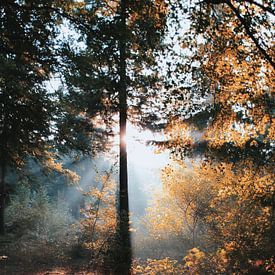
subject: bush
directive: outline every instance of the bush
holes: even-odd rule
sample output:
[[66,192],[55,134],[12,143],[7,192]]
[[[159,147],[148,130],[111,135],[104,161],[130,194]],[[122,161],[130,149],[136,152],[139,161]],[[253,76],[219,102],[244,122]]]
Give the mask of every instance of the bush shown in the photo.
[[69,212],[67,204],[63,201],[55,202],[50,201],[50,199],[45,188],[41,187],[36,191],[31,191],[27,186],[20,186],[12,197],[9,205],[6,210],[7,224],[8,231],[21,235],[31,235],[37,239],[40,239],[49,242],[64,240],[72,229],[70,225],[72,225],[74,221],[70,213]]

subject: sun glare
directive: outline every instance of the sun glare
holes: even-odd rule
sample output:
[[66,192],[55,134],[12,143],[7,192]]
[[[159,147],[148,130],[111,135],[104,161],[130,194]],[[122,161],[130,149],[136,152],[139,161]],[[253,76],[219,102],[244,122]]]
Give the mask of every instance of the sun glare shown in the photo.
[[167,161],[167,154],[156,154],[154,147],[147,144],[149,140],[157,140],[165,138],[160,134],[155,134],[148,130],[140,130],[129,123],[127,129],[127,134],[124,140],[127,142],[127,146],[129,163],[134,165],[136,167],[152,168],[156,168],[164,165]]
[[[129,166],[136,170],[136,169],[143,170],[140,168],[147,169],[155,169],[153,170],[159,169],[163,167],[169,163],[169,157],[168,153],[164,152],[160,154],[156,154],[156,149],[153,145],[148,145],[148,141],[153,140],[164,140],[165,138],[163,134],[158,133],[154,133],[149,130],[141,130],[136,127],[132,124],[128,123],[125,137],[123,137],[123,141],[126,142],[127,148],[128,162]],[[116,128],[115,132],[117,133],[114,142],[112,153],[118,154],[119,146],[119,132]],[[142,171],[139,172],[142,173]]]

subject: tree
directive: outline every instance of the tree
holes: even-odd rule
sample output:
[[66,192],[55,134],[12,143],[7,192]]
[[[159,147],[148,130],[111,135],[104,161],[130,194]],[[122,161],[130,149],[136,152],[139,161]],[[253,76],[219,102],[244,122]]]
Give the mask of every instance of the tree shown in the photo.
[[57,135],[58,131],[55,127],[57,121],[59,109],[56,100],[57,96],[47,88],[46,82],[58,71],[58,55],[57,46],[58,24],[65,18],[75,21],[68,13],[72,8],[73,1],[64,3],[55,0],[36,3],[28,1],[2,1],[0,5],[1,22],[0,27],[1,31],[0,60],[1,65],[0,74],[0,168],[0,233],[4,233],[4,213],[6,192],[5,179],[7,169],[13,167],[19,169],[29,157],[46,163],[47,168],[54,168],[55,153],[53,147],[54,143],[51,135]]
[[144,125],[154,120],[157,116],[149,111],[149,103],[157,91],[158,74],[156,70],[157,64],[155,58],[165,26],[166,5],[164,1],[105,1],[100,3],[96,1],[90,1],[82,11],[85,22],[83,39],[85,46],[71,55],[69,45],[64,45],[65,63],[68,64],[65,75],[65,79],[69,93],[68,97],[72,105],[77,111],[85,116],[96,125],[100,125],[106,133],[111,132],[115,119],[114,115],[119,114],[119,133],[120,137],[119,168],[119,234],[121,249],[119,273],[128,273],[130,269],[131,257],[129,226],[128,188],[127,165],[127,154],[125,138],[126,134],[126,125],[128,120]]
[[4,211],[6,191],[5,190],[5,174],[8,167],[13,165],[18,166],[23,162],[27,155],[41,157],[46,149],[46,139],[48,139],[50,132],[50,121],[53,115],[54,105],[51,101],[50,96],[42,85],[45,80],[49,79],[50,72],[52,72],[55,61],[53,57],[51,48],[53,45],[52,39],[55,35],[54,28],[54,19],[51,11],[36,9],[29,7],[27,3],[20,5],[15,1],[5,1],[0,4],[1,18],[1,45],[0,49],[1,53],[1,73],[0,77],[1,81],[0,94],[1,105],[0,156],[1,161],[0,230],[4,234]]
[[[226,5],[216,5],[222,1],[203,1],[202,5],[194,7],[192,17],[191,36],[189,32],[183,41],[185,46],[192,46],[192,50],[183,67],[183,72],[192,71],[192,79],[197,87],[205,87],[208,97],[191,117],[173,118],[168,128],[169,140],[161,145],[171,149],[177,159],[182,160],[186,157],[199,153],[202,163],[199,179],[203,177],[213,182],[212,187],[214,198],[207,207],[205,223],[209,225],[210,240],[214,240],[211,254],[208,249],[197,257],[191,255],[191,251],[187,258],[186,271],[202,274],[214,272],[265,272],[272,270],[274,233],[274,190],[272,180],[272,162],[274,158],[273,148],[274,136],[274,119],[271,111],[273,106],[272,77],[274,73],[273,65],[266,55],[258,55],[259,48],[248,32],[240,32],[240,21],[232,6],[228,6],[229,1],[223,1]],[[233,2],[239,4],[239,11],[247,12],[247,20],[257,21],[263,24],[261,31],[264,37],[269,37],[272,23],[265,9],[252,18],[251,14],[259,10],[256,4],[246,6],[245,0],[243,5],[238,1]],[[190,269],[190,260],[195,263]],[[265,40],[267,47],[270,42]],[[266,48],[266,52],[271,52]]]
[[[191,47],[192,51],[184,60],[185,64],[178,69],[184,74],[191,72],[192,81],[189,90],[193,93],[198,93],[203,88],[206,95],[201,101],[201,106],[195,102],[190,104],[196,108],[191,115],[183,117],[184,123],[180,126],[174,118],[171,123],[181,128],[190,129],[190,124],[196,127],[191,131],[193,135],[197,131],[203,131],[205,137],[201,139],[196,138],[184,146],[180,145],[181,148],[185,147],[199,152],[211,147],[212,152],[217,156],[218,150],[222,158],[229,151],[228,160],[252,157],[259,162],[268,162],[271,158],[271,141],[273,137],[272,98],[271,80],[274,73],[272,64],[259,56],[257,50],[257,46],[250,40],[250,36],[244,32],[240,32],[238,19],[228,5],[209,5],[210,1],[203,1],[200,6],[194,5],[191,10],[191,25],[190,32],[183,37],[183,47]],[[272,24],[268,10],[264,9],[254,18],[247,16],[256,12],[258,8],[249,4],[246,11],[250,14],[246,16],[258,25],[262,24],[263,37],[266,37],[266,45],[270,44],[270,31]],[[212,1],[215,4],[229,1]],[[182,135],[179,139],[181,143],[185,140]],[[189,74],[184,81],[188,83]],[[240,10],[245,9],[241,5]],[[180,89],[174,89],[181,93]]]
[[[189,3],[181,1],[177,2],[171,1],[171,9],[176,22],[180,23],[184,18],[191,26],[190,31],[185,31],[184,35],[179,34],[183,25],[178,24],[178,37],[181,41],[182,50],[180,56],[184,57],[181,63],[177,65],[176,76],[183,75],[184,80],[178,85],[174,85],[171,96],[179,102],[176,107],[176,115],[186,120],[189,117],[188,123],[198,123],[202,126],[206,126],[208,119],[213,118],[220,107],[219,97],[222,93],[221,90],[225,83],[230,81],[230,77],[226,72],[234,54],[234,66],[238,66],[243,73],[242,77],[246,80],[241,82],[240,78],[238,83],[246,90],[248,82],[248,76],[253,74],[259,78],[261,77],[257,71],[256,66],[259,70],[263,65],[266,69],[261,70],[266,82],[266,91],[262,100],[267,102],[263,104],[271,109],[272,101],[272,97],[268,88],[270,80],[274,72],[274,64],[272,60],[272,29],[274,24],[272,20],[272,1],[265,1],[261,4],[256,1],[205,1],[193,1]],[[215,73],[217,68],[218,64],[221,65],[219,73]],[[191,104],[187,101],[191,97],[193,97]],[[223,56],[223,61],[218,62],[221,56]],[[231,72],[234,68],[232,63],[230,68]],[[240,67],[243,65],[251,71]],[[224,62],[227,57],[229,62]],[[192,107],[186,108],[188,104]],[[180,109],[180,105],[185,107]],[[181,113],[177,112],[179,108]]]
[[[263,1],[263,4],[253,0],[242,1],[238,1],[223,0],[219,1],[211,0],[206,0],[199,3],[199,5],[206,5],[215,12],[215,5],[222,5],[227,6],[233,13],[239,21],[240,29],[242,29],[253,42],[257,49],[261,54],[272,66],[274,69],[275,65],[273,59],[271,47],[270,38],[272,39],[271,34],[268,33],[272,25],[270,22],[270,16],[275,15],[274,10],[274,3],[271,1]],[[268,32],[263,32],[260,27],[266,28]]]

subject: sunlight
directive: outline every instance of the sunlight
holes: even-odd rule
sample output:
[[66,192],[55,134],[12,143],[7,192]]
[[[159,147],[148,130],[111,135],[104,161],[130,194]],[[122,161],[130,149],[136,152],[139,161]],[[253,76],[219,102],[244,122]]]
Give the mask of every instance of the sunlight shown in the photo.
[[125,139],[127,143],[128,154],[129,164],[133,164],[137,169],[137,167],[151,169],[155,169],[161,167],[167,163],[168,157],[165,153],[161,154],[156,154],[156,148],[147,144],[151,140],[160,140],[165,139],[163,135],[159,133],[154,133],[149,130],[140,130],[133,125],[128,123],[127,130],[127,134]]
[[[165,138],[163,133],[153,133],[152,131],[139,129],[132,124],[128,123],[127,125],[126,136],[122,138],[126,143],[127,147],[128,159],[129,165],[133,164],[135,167],[152,168],[158,168],[168,163],[169,155],[164,152],[160,154],[156,154],[156,147],[147,144],[150,140],[161,141],[165,139]],[[119,132],[118,127],[115,127],[114,131],[116,134],[113,145],[112,153],[118,153],[119,147]]]
[[[273,52],[274,22],[275,14],[273,1],[248,0],[238,1],[221,0],[173,1],[164,0],[32,1],[1,1],[0,84],[0,274],[210,274],[275,274],[274,232],[274,156],[275,130],[273,118],[273,81],[275,62]],[[158,132],[149,130],[161,126],[163,130]]]
[[[160,190],[162,185],[161,180],[161,171],[166,165],[170,163],[169,153],[166,151],[159,153],[155,153],[156,149],[154,146],[146,144],[151,140],[164,140],[164,133],[154,133],[149,130],[141,130],[132,124],[128,123],[127,128],[127,135],[125,139],[127,143],[128,163],[128,173],[129,195],[130,210],[132,217],[133,227],[137,227],[139,218],[145,214],[145,211],[154,194],[155,190]],[[112,151],[112,154],[108,157],[108,161],[113,162],[117,158],[113,157],[118,154],[119,146],[119,134],[118,127],[114,130],[116,134]]]
[[170,161],[168,152],[163,152],[159,154],[156,154],[156,148],[146,143],[151,140],[160,140],[165,137],[159,133],[157,134],[147,130],[140,130],[128,123],[126,142],[127,140],[128,158],[128,172],[130,205],[130,209],[133,214],[144,213],[148,201],[150,200],[155,189],[159,189],[161,186],[161,181],[160,177],[161,171]]

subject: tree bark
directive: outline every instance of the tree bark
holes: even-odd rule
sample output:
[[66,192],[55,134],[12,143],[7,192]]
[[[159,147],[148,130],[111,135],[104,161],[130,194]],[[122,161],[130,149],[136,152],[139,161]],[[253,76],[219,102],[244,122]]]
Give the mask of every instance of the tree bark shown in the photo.
[[1,148],[0,157],[0,235],[4,235],[5,233],[5,209],[6,191],[5,176],[7,164],[7,160],[6,158],[8,154],[7,151],[7,135],[8,137],[7,130],[7,122],[6,105],[7,107],[6,101],[6,97],[4,97],[4,113],[2,117],[3,125],[2,132],[0,138],[0,144],[1,142],[0,150]]
[[5,195],[6,197],[5,190],[5,162],[3,161],[1,161],[0,170],[0,235],[4,235],[5,233],[5,217],[4,213],[5,207]]
[[120,63],[119,66],[120,81],[119,90],[119,117],[120,139],[119,162],[119,225],[120,251],[119,260],[118,274],[130,274],[131,262],[131,244],[129,228],[129,213],[128,190],[128,176],[126,139],[127,111],[127,94],[126,71],[126,37],[125,37],[127,28],[126,27],[126,0],[121,0],[120,15],[121,21],[119,40]]

